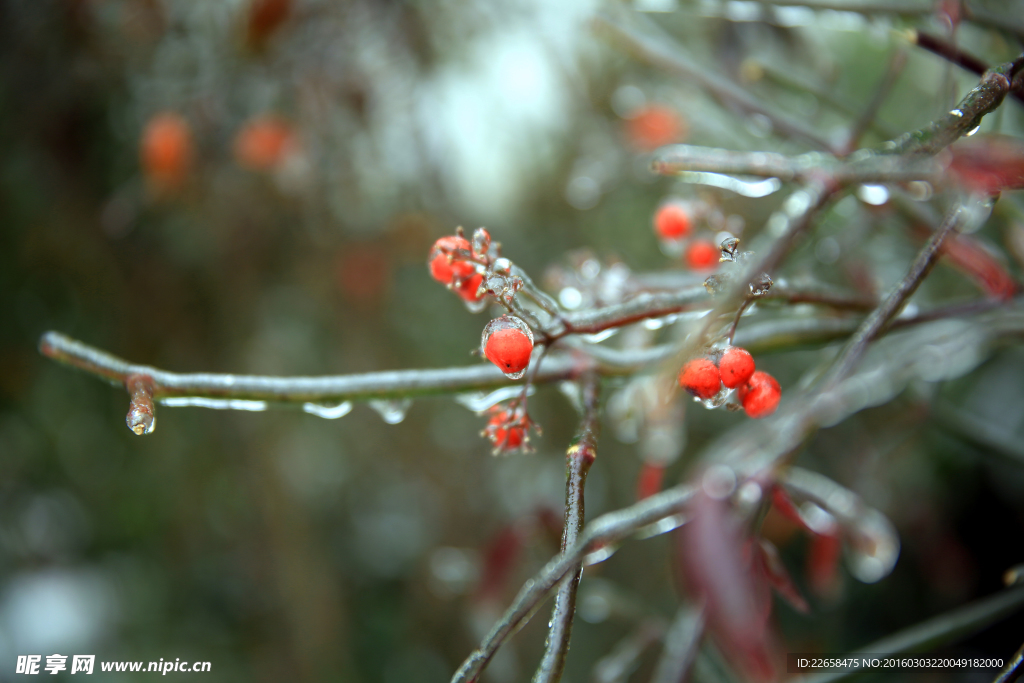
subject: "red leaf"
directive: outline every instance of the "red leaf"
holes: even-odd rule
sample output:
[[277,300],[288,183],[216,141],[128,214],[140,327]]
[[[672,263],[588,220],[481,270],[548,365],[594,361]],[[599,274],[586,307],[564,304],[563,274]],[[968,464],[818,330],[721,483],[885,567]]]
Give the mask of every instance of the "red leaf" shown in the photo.
[[1012,137],[997,135],[985,135],[961,141],[951,147],[951,159],[947,170],[961,184],[972,192],[987,195],[997,193],[1004,190],[1024,189],[1024,142]]
[[953,265],[967,274],[990,296],[1003,300],[1013,297],[1017,289],[1017,285],[1003,264],[994,256],[975,238],[963,234],[947,241],[943,248],[943,254],[951,261]]

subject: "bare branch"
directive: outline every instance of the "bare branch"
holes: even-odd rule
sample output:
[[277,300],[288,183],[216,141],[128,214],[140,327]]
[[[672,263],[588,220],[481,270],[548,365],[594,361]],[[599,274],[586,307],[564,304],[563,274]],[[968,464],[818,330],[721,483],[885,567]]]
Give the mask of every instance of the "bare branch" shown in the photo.
[[666,636],[663,652],[650,683],[678,683],[685,680],[687,672],[695,659],[704,630],[704,610],[685,604],[679,610]]
[[883,329],[888,322],[895,316],[931,270],[941,253],[942,246],[949,237],[959,230],[966,210],[962,205],[957,205],[947,216],[943,224],[932,236],[918,255],[905,276],[897,285],[882,304],[864,321],[847,346],[837,359],[826,381],[827,386],[833,385],[844,377],[857,363],[867,346]]
[[994,681],[994,683],[1012,683],[1024,670],[1024,645],[1022,645],[1010,659]]
[[553,559],[537,574],[526,582],[510,606],[475,651],[466,659],[452,678],[452,683],[465,683],[476,680],[484,667],[504,641],[535,613],[538,606],[566,575],[573,571],[586,554],[599,547],[616,544],[641,528],[682,511],[691,499],[694,491],[688,486],[680,485],[657,494],[629,507],[600,516],[585,527],[577,543],[568,551]]
[[[561,552],[566,553],[576,544],[584,524],[584,491],[587,474],[596,457],[596,445],[598,425],[598,382],[595,374],[583,378],[581,385],[583,414],[578,433],[566,454],[566,494]],[[582,561],[563,580],[556,594],[544,654],[533,679],[534,683],[557,683],[561,678],[569,646],[576,604],[576,595],[582,575]]]
[[[990,624],[1015,612],[1024,604],[1024,587],[1018,587],[998,593],[955,610],[926,621],[865,646],[852,654],[869,653],[877,656],[927,651],[979,631]],[[792,679],[798,683],[830,683],[852,677],[858,670],[845,670]]]
[[[645,21],[642,31],[621,24],[606,17],[598,17],[595,21],[597,28],[621,41],[643,60],[676,75],[696,83],[720,101],[749,113],[760,114],[770,120],[774,128],[784,135],[801,139],[820,149],[834,151],[832,145],[824,138],[798,120],[751,96],[746,90],[723,75],[705,66],[693,62],[671,38],[659,31],[652,23]],[[635,23],[640,23],[642,18],[634,14],[632,18]]]

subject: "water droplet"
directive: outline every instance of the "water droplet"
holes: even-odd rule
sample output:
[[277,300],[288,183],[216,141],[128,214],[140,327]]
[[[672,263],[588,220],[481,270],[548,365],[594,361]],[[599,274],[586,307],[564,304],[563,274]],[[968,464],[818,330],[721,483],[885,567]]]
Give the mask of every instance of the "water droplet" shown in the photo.
[[266,410],[268,406],[267,402],[241,399],[220,399],[201,397],[167,397],[159,400],[160,404],[169,407],[201,407],[222,410],[226,409],[258,412]]
[[857,196],[864,202],[871,205],[878,206],[884,205],[889,200],[889,191],[885,186],[879,185],[861,185],[857,191]]
[[[482,412],[505,400],[519,396],[522,392],[522,386],[506,386],[490,392],[474,392],[457,394],[454,398],[456,402],[474,412]],[[527,392],[527,396],[535,394],[535,387],[531,385]]]
[[665,324],[662,319],[654,318],[644,319],[643,324],[644,328],[650,330],[657,330],[662,328]]
[[701,399],[698,397],[694,397],[695,401],[700,402],[706,409],[715,409],[725,404],[733,390],[726,388],[723,386],[718,393],[708,399]]
[[749,287],[750,291],[753,296],[761,296],[768,292],[773,285],[772,278],[766,273],[762,273],[749,283]]
[[486,297],[482,297],[478,300],[472,301],[463,299],[463,303],[469,312],[474,314],[482,312],[487,306],[488,302]]
[[561,305],[568,310],[574,310],[580,307],[583,301],[582,293],[576,287],[564,287],[559,293],[558,297]]
[[326,419],[338,419],[348,414],[352,409],[352,404],[349,400],[333,405],[328,405],[309,402],[303,404],[302,408],[304,412]]
[[494,260],[494,268],[495,272],[502,274],[506,274],[510,273],[512,268],[512,264],[510,260],[506,258],[502,257]]
[[725,291],[728,286],[730,278],[724,274],[716,274],[708,277],[704,282],[704,286],[706,290],[710,295],[715,296]]
[[718,500],[722,500],[731,495],[736,490],[737,480],[735,472],[730,466],[719,464],[710,466],[702,477],[701,485],[705,493],[712,498]]
[[491,242],[491,238],[489,233],[485,228],[481,227],[474,231],[472,239],[472,249],[474,254],[478,256],[485,256],[489,250]]
[[960,110],[958,109],[954,109],[949,112],[949,114],[958,118],[962,118],[964,113]]
[[720,244],[721,255],[720,260],[723,262],[734,262],[736,259],[740,242],[738,238],[731,236],[722,240]]
[[579,272],[582,278],[586,280],[591,280],[597,277],[601,270],[601,264],[595,259],[588,259],[582,263],[579,269]]
[[126,418],[126,422],[129,428],[137,435],[142,435],[152,433],[155,428],[156,419],[152,412],[146,411],[133,404]]
[[863,512],[857,520],[853,531],[848,558],[848,565],[852,574],[859,580],[865,583],[874,583],[888,575],[895,566],[900,550],[900,543],[896,530],[885,516],[875,510],[868,509]]
[[412,403],[412,399],[407,398],[405,399],[381,400],[373,400],[369,401],[370,407],[378,413],[386,423],[392,425],[401,423],[404,419]]
[[610,338],[618,333],[621,328],[612,328],[597,333],[585,335],[581,335],[581,338],[588,343],[599,343]]
[[980,125],[978,125],[973,128],[965,133],[965,137],[970,137],[974,135],[979,131],[980,127]]

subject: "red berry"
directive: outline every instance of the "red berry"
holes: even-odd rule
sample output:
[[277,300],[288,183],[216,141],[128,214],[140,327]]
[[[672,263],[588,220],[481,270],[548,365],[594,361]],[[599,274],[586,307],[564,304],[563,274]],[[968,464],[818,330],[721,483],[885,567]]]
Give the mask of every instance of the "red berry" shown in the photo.
[[748,382],[755,371],[755,363],[750,353],[745,349],[738,347],[729,347],[722,356],[719,362],[719,366],[722,382],[727,388],[733,389]]
[[680,202],[670,202],[661,206],[656,213],[654,219],[654,228],[658,237],[664,240],[677,240],[685,237],[690,234],[692,227],[692,222],[689,209]]
[[680,386],[693,395],[701,399],[707,400],[715,396],[720,390],[721,379],[718,367],[710,360],[706,358],[700,358],[689,361],[680,372],[679,379]]
[[505,410],[496,414],[489,420],[488,427],[485,431],[494,446],[500,450],[513,450],[519,448],[523,443],[526,430],[523,426],[509,424],[514,419],[510,411]]
[[140,151],[142,167],[153,188],[159,192],[176,189],[185,179],[194,154],[191,129],[183,117],[173,112],[165,112],[151,117],[143,132]]
[[640,109],[626,121],[626,135],[632,146],[641,151],[652,151],[661,146],[675,142],[679,142],[685,136],[686,130],[685,124],[679,115],[672,110],[664,106],[652,105]]
[[271,116],[253,118],[241,128],[234,139],[234,153],[236,160],[241,166],[253,170],[262,171],[271,170],[281,165],[297,148],[296,137],[291,127],[283,121]]
[[781,389],[777,380],[768,373],[761,371],[755,371],[747,383],[739,387],[738,396],[748,416],[755,419],[765,417],[775,412],[781,397]]
[[529,363],[533,347],[533,339],[532,332],[526,324],[518,318],[505,315],[490,321],[484,329],[482,337],[482,349],[485,356],[508,376],[517,379],[521,377]]
[[687,247],[685,255],[686,261],[690,268],[697,270],[704,270],[713,269],[719,263],[720,251],[714,244],[706,240],[696,240]]
[[472,263],[462,260],[450,260],[449,256],[456,251],[463,250],[470,251],[471,246],[468,240],[457,236],[446,236],[437,240],[431,250],[428,262],[428,267],[433,278],[446,285],[452,285],[455,292],[464,299],[471,302],[479,300],[478,291],[483,279],[482,274],[478,273]]

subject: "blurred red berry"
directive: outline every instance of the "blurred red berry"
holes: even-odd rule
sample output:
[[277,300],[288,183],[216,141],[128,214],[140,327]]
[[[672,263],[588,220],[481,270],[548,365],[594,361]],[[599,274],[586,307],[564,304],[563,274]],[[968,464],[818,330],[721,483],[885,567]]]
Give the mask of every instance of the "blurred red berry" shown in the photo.
[[173,111],[154,115],[147,123],[142,135],[140,154],[143,171],[154,189],[158,191],[167,191],[176,189],[185,181],[194,153],[191,129],[183,117]]
[[700,358],[689,361],[684,367],[679,376],[679,385],[691,394],[701,399],[707,400],[713,397],[719,392],[721,381],[719,369],[712,361],[706,358]]
[[626,121],[625,129],[628,141],[635,148],[643,152],[652,151],[661,146],[681,141],[685,136],[686,127],[681,117],[675,112],[669,108],[661,105],[650,105],[640,109]]
[[524,332],[513,327],[497,330],[490,334],[484,346],[484,356],[505,373],[512,374],[521,372],[528,366],[533,347],[533,342]]
[[733,389],[748,382],[755,370],[755,363],[750,353],[745,349],[738,347],[731,347],[724,352],[719,362],[719,366],[722,383],[728,388]]
[[681,202],[669,202],[664,204],[659,208],[654,217],[654,229],[659,238],[665,240],[677,240],[688,236],[692,229],[692,221],[689,208]]
[[520,448],[524,441],[527,429],[521,425],[513,425],[514,416],[508,409],[497,413],[489,420],[486,434],[496,448],[500,450],[514,450]]
[[756,370],[747,383],[738,388],[738,397],[749,417],[756,419],[766,417],[775,412],[781,397],[781,388],[776,379],[766,372]]
[[689,267],[694,270],[707,270],[715,268],[719,262],[720,256],[720,250],[711,242],[707,240],[696,240],[688,245],[685,254],[685,259]]
[[281,165],[296,148],[296,137],[291,127],[286,123],[276,118],[267,116],[252,119],[239,130],[234,141],[234,156],[238,164],[251,170],[266,171]]

